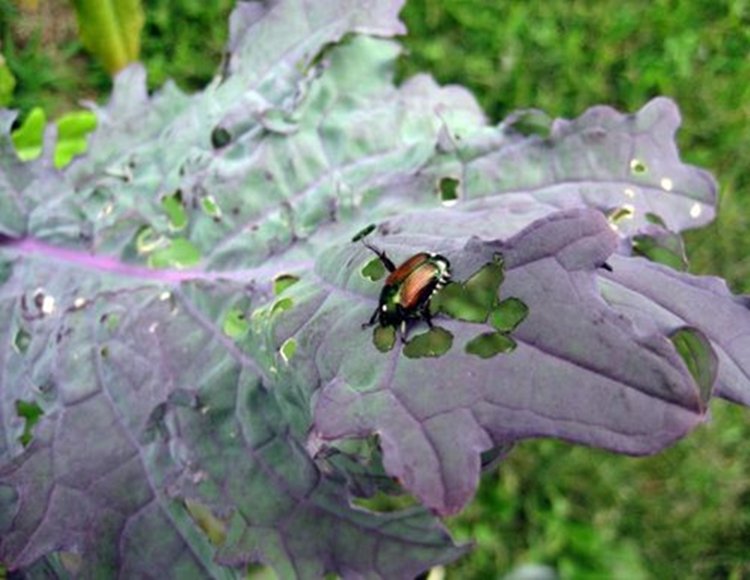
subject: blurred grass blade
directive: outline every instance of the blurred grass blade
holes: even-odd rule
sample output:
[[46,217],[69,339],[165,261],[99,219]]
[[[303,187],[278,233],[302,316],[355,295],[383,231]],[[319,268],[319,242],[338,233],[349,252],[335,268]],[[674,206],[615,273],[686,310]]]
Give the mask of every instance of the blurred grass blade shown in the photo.
[[109,73],[113,75],[130,63],[138,59],[140,50],[140,35],[144,22],[144,14],[140,0],[73,0],[73,5],[76,11],[80,37],[84,45],[102,64]]
[[0,106],[4,107],[8,106],[11,101],[16,84],[16,80],[12,72],[8,66],[3,56],[0,53]]

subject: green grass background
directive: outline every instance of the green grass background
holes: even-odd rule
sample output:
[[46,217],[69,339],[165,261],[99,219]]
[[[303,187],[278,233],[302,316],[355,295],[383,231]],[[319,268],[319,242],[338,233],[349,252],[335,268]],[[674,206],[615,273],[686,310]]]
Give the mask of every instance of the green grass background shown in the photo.
[[[410,31],[399,67],[399,78],[427,70],[443,83],[459,83],[473,90],[491,118],[498,121],[515,108],[537,107],[555,116],[574,117],[590,106],[603,103],[634,112],[653,96],[668,95],[679,103],[685,123],[677,138],[685,160],[711,170],[720,182],[720,216],[711,227],[686,235],[692,272],[723,276],[737,293],[750,291],[750,240],[747,236],[750,198],[750,0],[637,1],[550,0],[538,3],[516,0],[411,0],[402,15]],[[712,406],[713,420],[686,439],[657,457],[633,459],[551,441],[521,443],[499,470],[484,477],[476,500],[463,514],[447,522],[457,536],[476,540],[474,553],[446,569],[447,578],[499,578],[522,563],[543,563],[554,567],[563,578],[750,578],[750,412],[716,400]],[[104,72],[82,50],[68,5],[61,0],[49,0],[37,14],[20,13],[10,0],[0,0],[0,34],[3,55],[18,84],[5,104],[25,111],[41,103],[52,117],[73,108],[80,98],[105,99],[111,83]],[[141,52],[154,88],[171,77],[187,90],[200,88],[215,72],[226,36],[226,18],[233,0],[145,0],[146,20]]]

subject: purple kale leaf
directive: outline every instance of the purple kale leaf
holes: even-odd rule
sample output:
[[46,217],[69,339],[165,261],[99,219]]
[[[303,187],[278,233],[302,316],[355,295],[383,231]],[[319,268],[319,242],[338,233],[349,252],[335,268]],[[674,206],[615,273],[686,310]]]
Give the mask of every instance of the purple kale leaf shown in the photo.
[[[466,552],[448,536],[437,515],[457,512],[473,495],[481,469],[498,461],[519,438],[551,436],[632,454],[653,453],[683,436],[704,419],[712,393],[748,404],[747,308],[717,281],[689,276],[634,255],[682,257],[678,231],[707,223],[714,213],[715,185],[708,174],[680,162],[673,139],[679,120],[674,104],[659,98],[631,116],[598,106],[574,121],[554,121],[543,135],[525,135],[521,112],[490,128],[471,95],[459,87],[439,87],[426,75],[394,87],[391,73],[399,47],[385,38],[404,31],[397,17],[402,2],[241,2],[232,16],[228,59],[220,77],[200,94],[184,95],[171,84],[150,97],[139,66],[121,73],[108,106],[94,108],[99,122],[86,154],[58,171],[47,154],[35,162],[20,163],[10,143],[11,113],[0,113],[0,404],[0,563],[26,572],[99,576],[236,577],[250,561],[270,564],[281,577],[318,578],[330,572],[346,577],[408,578]],[[418,321],[405,330],[362,327],[377,306],[384,279],[380,261],[352,236],[374,222],[378,230],[367,239],[398,264],[419,252],[435,252],[449,260],[453,279],[426,304],[435,328]],[[357,499],[407,491],[424,505],[385,513],[365,509]],[[28,407],[42,414],[33,429]]]
[[[438,358],[411,359],[396,348],[386,355],[374,355],[369,333],[358,331],[357,322],[366,319],[369,303],[340,315],[329,339],[315,342],[314,358],[325,362],[320,378],[323,386],[316,405],[316,429],[323,440],[378,432],[385,456],[385,467],[429,507],[443,514],[456,512],[472,497],[479,477],[480,454],[496,446],[527,437],[552,436],[631,454],[651,453],[677,440],[702,420],[706,405],[694,380],[667,336],[643,332],[601,299],[595,277],[616,246],[617,237],[601,213],[591,210],[567,210],[538,221],[508,240],[482,240],[466,237],[461,218],[454,225],[446,213],[439,210],[442,215],[433,217],[429,212],[391,220],[387,226],[403,233],[385,236],[381,245],[396,252],[421,234],[420,224],[440,219],[444,238],[431,248],[455,262],[458,277],[467,277],[498,253],[504,257],[505,275],[499,294],[524,301],[529,315],[511,335],[517,346],[510,352],[479,360],[466,351],[467,342],[490,328],[458,320],[434,320],[454,335],[454,348]],[[332,324],[325,316],[348,309],[334,303],[353,300],[346,293],[331,292],[295,335],[300,345],[309,343],[307,335]],[[356,247],[349,250],[354,274],[342,291],[355,292],[364,285],[357,278],[358,263],[367,258]],[[502,210],[485,219],[502,219]],[[357,329],[343,341],[347,327]]]
[[[320,469],[305,449],[314,384],[279,373],[279,355],[265,348],[262,319],[243,331],[252,311],[272,301],[275,276],[292,270],[307,271],[318,248],[329,244],[335,225],[360,212],[365,189],[418,169],[431,155],[440,123],[433,109],[453,105],[448,117],[482,118],[472,99],[462,89],[441,90],[425,77],[400,90],[392,86],[389,70],[399,48],[387,42],[355,37],[328,56],[328,45],[374,21],[368,4],[341,3],[320,9],[289,3],[241,5],[233,17],[235,53],[224,81],[191,98],[170,87],[149,98],[142,70],[136,67],[119,76],[109,106],[96,110],[100,124],[90,140],[90,153],[58,173],[44,161],[22,165],[9,148],[10,114],[3,135],[7,159],[0,200],[18,213],[4,212],[0,257],[0,310],[5,345],[0,376],[3,445],[0,472],[0,560],[14,568],[27,568],[55,553],[80,575],[236,576],[247,561],[269,562],[284,576],[316,577],[328,571],[345,575],[407,577],[462,554],[437,519],[422,508],[382,515],[351,506],[347,489],[350,479],[332,464]],[[44,413],[26,450],[19,441],[25,423],[14,411],[19,401],[35,401]],[[401,31],[397,4],[380,3],[377,33],[387,35]],[[359,476],[363,482],[383,480],[383,471],[362,464]],[[256,5],[258,18],[246,19]],[[276,43],[290,37],[289,47]]]

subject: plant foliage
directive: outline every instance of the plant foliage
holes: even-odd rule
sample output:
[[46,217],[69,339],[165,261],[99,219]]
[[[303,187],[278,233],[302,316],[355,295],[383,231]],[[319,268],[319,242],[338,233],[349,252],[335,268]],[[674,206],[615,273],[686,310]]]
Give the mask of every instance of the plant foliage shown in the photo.
[[[707,224],[715,214],[715,185],[708,173],[681,163],[673,139],[680,120],[673,102],[657,98],[632,116],[599,106],[569,122],[526,110],[490,127],[470,93],[419,75],[396,88],[390,75],[400,48],[386,38],[402,32],[398,0],[374,4],[360,0],[310,3],[283,1],[239,3],[230,20],[229,54],[221,77],[200,93],[187,96],[171,85],[150,97],[141,67],[130,67],[117,77],[110,104],[99,109],[87,153],[56,169],[53,134],[48,131],[40,158],[20,161],[11,142],[12,112],[0,114],[0,383],[0,559],[11,568],[90,576],[235,577],[251,562],[271,564],[281,577],[410,577],[467,551],[450,540],[438,517],[459,511],[474,495],[481,469],[495,463],[521,438],[554,437],[629,454],[654,454],[704,421],[713,394],[748,405],[750,315],[743,298],[732,296],[721,281],[680,272],[678,231]],[[454,278],[430,303],[435,329],[418,322],[386,341],[383,328],[362,329],[377,304],[383,280],[368,250],[352,239],[374,222],[368,240],[398,263],[423,250],[448,257]],[[362,508],[359,498],[411,493],[420,506],[385,513]]]

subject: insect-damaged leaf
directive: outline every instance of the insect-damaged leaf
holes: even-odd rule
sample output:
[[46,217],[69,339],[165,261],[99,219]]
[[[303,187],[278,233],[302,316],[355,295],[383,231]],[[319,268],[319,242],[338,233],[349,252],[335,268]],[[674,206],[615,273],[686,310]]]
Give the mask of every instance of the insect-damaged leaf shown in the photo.
[[[395,89],[383,67],[397,55],[395,44],[356,38],[307,71],[317,52],[354,30],[390,35],[403,29],[396,16],[400,3],[380,3],[377,9],[353,1],[318,6],[314,32],[305,23],[301,5],[282,1],[271,8],[244,2],[233,15],[231,74],[222,86],[190,97],[170,87],[148,98],[141,69],[129,69],[118,77],[111,102],[99,114],[89,152],[55,175],[46,171],[43,158],[34,163],[13,162],[9,114],[3,113],[4,172],[0,194],[0,334],[8,347],[0,355],[0,514],[0,562],[30,571],[36,560],[59,550],[80,554],[79,575],[236,577],[250,560],[270,563],[282,576],[317,577],[326,573],[412,577],[431,566],[457,557],[467,549],[454,544],[440,523],[423,508],[385,515],[350,507],[345,474],[319,467],[304,448],[313,386],[299,373],[283,377],[282,359],[293,364],[294,339],[269,354],[263,336],[270,321],[296,306],[296,297],[274,299],[274,292],[287,294],[299,277],[311,275],[309,258],[295,257],[295,235],[323,234],[314,246],[328,245],[332,203],[344,221],[360,212],[359,192],[391,172],[413,172],[429,157],[440,123],[431,110],[443,100],[459,99],[457,113],[482,118],[464,91],[443,91],[427,80],[416,89]],[[37,401],[45,411],[25,453],[20,443],[25,421],[17,415],[16,400]],[[255,129],[269,125],[264,106],[295,113],[296,131],[277,136]],[[229,125],[231,139],[220,145],[225,156],[244,160],[232,169],[221,156],[213,157],[215,127]],[[369,135],[349,121],[370,110]],[[370,479],[382,481],[383,473],[364,470],[358,476],[359,488]],[[238,126],[233,119],[248,112],[258,123]],[[372,82],[365,86],[350,74],[369,70]],[[224,522],[221,535],[204,522]],[[321,136],[326,144],[327,159],[319,153]],[[324,519],[330,534],[319,533]]]
[[[0,112],[0,369],[0,561],[15,571],[83,576],[238,577],[255,560],[272,565],[281,577],[411,577],[463,554],[431,512],[453,513],[472,497],[480,469],[500,460],[517,439],[547,434],[627,453],[651,453],[681,436],[704,417],[717,355],[716,393],[750,403],[747,307],[718,281],[693,277],[613,250],[640,240],[659,215],[660,226],[676,231],[708,222],[714,213],[715,186],[708,174],[680,162],[672,139],[679,119],[673,103],[657,98],[633,116],[598,107],[572,121],[556,120],[539,131],[525,131],[517,114],[497,127],[488,126],[473,98],[459,87],[441,88],[424,75],[394,87],[391,74],[399,46],[373,37],[402,33],[398,1],[357,1],[305,2],[240,2],[231,19],[229,53],[221,81],[192,96],[170,85],[150,97],[141,67],[118,75],[109,105],[98,109],[87,153],[55,171],[54,143],[44,143],[38,160],[21,162],[11,141],[12,113]],[[373,254],[351,239],[363,231],[397,263],[425,250],[449,257],[458,297],[454,305],[434,309],[434,331],[417,322],[402,342],[392,327],[363,328],[377,304],[385,273],[371,265]],[[403,485],[427,506],[376,513],[360,500],[404,491]],[[41,411],[33,430],[19,413],[18,400]]]
[[[523,437],[549,435],[632,454],[651,453],[675,440],[702,421],[704,406],[691,374],[666,336],[643,335],[626,319],[599,299],[594,277],[616,246],[616,236],[600,213],[591,210],[558,213],[537,222],[510,240],[486,241],[460,239],[460,227],[444,214],[441,219],[446,238],[439,250],[456,265],[456,277],[465,276],[500,252],[505,258],[505,278],[499,290],[521,299],[528,308],[528,315],[502,343],[518,345],[504,350],[490,344],[480,347],[476,337],[492,327],[438,316],[433,322],[451,332],[458,347],[437,358],[414,361],[394,349],[380,365],[368,352],[366,335],[344,335],[350,316],[341,324],[326,318],[338,302],[346,302],[346,294],[329,296],[317,315],[352,350],[341,350],[339,341],[327,340],[317,344],[316,358],[328,361],[319,378],[323,386],[315,411],[317,436],[327,439],[363,436],[376,431],[380,436],[386,468],[430,507],[444,514],[458,511],[473,494],[478,479],[481,452]],[[421,223],[431,223],[430,214],[391,219],[394,230],[419,234]],[[319,322],[314,316],[296,336],[301,344],[310,342],[305,334],[318,332]],[[402,245],[400,236],[394,235],[390,243]]]

